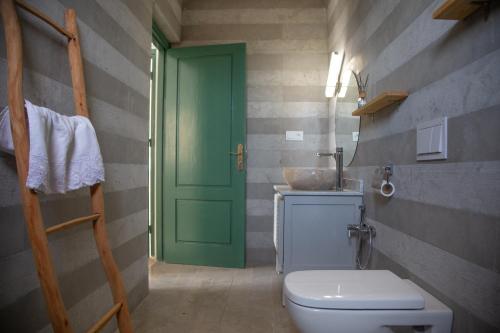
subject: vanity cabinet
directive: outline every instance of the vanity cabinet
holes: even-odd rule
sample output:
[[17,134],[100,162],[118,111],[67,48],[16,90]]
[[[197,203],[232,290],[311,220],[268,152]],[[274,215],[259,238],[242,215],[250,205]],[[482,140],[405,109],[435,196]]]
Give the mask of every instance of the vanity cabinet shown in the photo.
[[301,191],[293,190],[286,186],[275,186],[275,201],[274,242],[276,253],[276,268],[278,272],[286,274],[293,271],[304,270],[333,269],[355,269],[356,238],[348,239],[347,225],[360,223],[360,207],[362,203],[362,193],[350,191],[337,192],[333,191]]

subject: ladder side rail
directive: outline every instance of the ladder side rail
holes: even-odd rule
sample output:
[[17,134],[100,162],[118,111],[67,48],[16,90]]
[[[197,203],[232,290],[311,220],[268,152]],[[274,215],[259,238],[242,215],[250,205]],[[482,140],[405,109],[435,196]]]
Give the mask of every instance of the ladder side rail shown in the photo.
[[[95,184],[90,188],[92,212],[95,214],[99,214],[99,218],[94,222],[93,227],[96,244],[112,293],[115,304],[121,303],[121,307],[117,314],[117,322],[121,333],[126,333],[133,332],[130,314],[128,307],[126,291],[117,265],[113,257],[111,248],[109,244],[106,227],[104,207],[104,199],[103,190],[101,184]],[[77,115],[89,117],[89,113],[87,103],[82,59],[75,11],[69,8],[65,13],[66,29],[75,37],[68,42],[68,50],[73,88],[74,103]]]
[[19,20],[13,0],[0,0],[0,11],[4,27],[7,54],[8,72],[8,101],[12,134],[15,151],[16,163],[19,181],[19,186],[22,198],[24,215],[31,243],[32,251],[42,291],[44,295],[49,318],[56,333],[68,333],[73,332],[70,326],[67,313],[60,292],[57,279],[49,251],[47,237],[43,225],[39,201],[36,193],[28,189],[26,185],[29,163],[29,139],[24,104],[22,83],[23,77],[23,61],[22,38]]
[[74,38],[72,34],[70,33],[51,18],[36,8],[20,0],[15,0],[15,4],[20,7],[20,8],[37,17],[49,25],[62,35],[64,35],[69,39],[70,39]]

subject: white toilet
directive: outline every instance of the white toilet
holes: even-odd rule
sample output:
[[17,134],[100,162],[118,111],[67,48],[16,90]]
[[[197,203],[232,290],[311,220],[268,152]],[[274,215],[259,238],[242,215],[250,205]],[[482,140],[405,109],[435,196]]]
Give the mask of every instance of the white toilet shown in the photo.
[[418,332],[435,333],[451,333],[452,311],[431,295],[410,281],[401,279],[390,271],[384,270],[312,270],[292,272],[285,277],[284,286],[284,295],[287,308],[296,326],[304,333],[382,333],[393,332],[388,326],[405,326],[409,327],[418,326]]

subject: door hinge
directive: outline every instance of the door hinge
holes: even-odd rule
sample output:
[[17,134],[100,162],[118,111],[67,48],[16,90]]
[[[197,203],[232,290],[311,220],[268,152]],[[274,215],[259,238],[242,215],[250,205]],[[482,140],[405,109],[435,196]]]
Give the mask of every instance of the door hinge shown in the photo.
[[148,142],[149,147],[152,147],[152,139],[150,138],[149,137]]
[[152,226],[150,225],[148,225],[148,233],[151,234],[152,234]]

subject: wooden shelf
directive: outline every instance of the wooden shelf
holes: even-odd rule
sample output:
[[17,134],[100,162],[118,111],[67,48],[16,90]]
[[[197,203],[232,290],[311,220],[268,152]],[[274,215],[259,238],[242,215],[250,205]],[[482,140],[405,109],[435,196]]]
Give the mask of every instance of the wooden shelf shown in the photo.
[[375,113],[395,103],[401,102],[408,97],[408,92],[404,91],[388,91],[379,95],[373,99],[364,106],[356,110],[351,114],[354,116],[358,116]]
[[456,20],[462,20],[477,10],[481,8],[481,4],[474,3],[470,0],[446,0],[442,5],[433,12],[433,19]]

